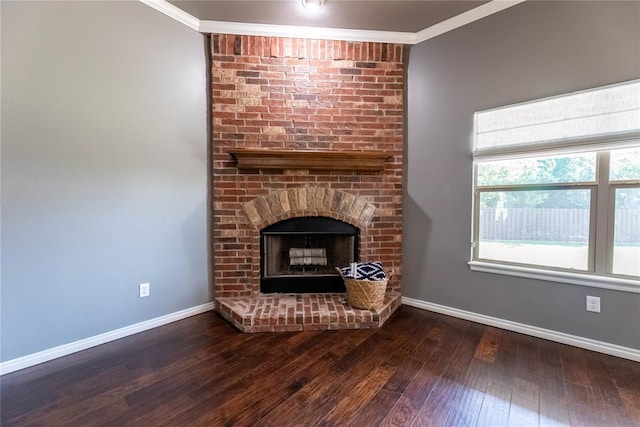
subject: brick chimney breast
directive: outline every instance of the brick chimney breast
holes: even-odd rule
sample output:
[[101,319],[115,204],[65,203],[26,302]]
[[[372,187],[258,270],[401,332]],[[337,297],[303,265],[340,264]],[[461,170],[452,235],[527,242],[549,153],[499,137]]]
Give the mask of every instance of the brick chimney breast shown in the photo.
[[[360,231],[359,258],[365,261],[381,260],[386,268],[395,272],[388,291],[399,293],[401,285],[402,207],[404,160],[404,114],[405,46],[396,44],[213,34],[211,38],[212,62],[212,239],[214,298],[255,297],[260,294],[260,229],[285,219],[302,216],[322,216],[340,220],[358,227]],[[328,152],[379,151],[392,157],[381,170],[263,169],[239,169],[229,151],[236,149],[299,150]]]

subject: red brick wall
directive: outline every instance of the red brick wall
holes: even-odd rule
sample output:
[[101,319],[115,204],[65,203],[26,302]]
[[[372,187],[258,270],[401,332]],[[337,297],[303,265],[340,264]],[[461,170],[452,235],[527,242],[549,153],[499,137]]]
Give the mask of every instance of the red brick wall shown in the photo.
[[[212,35],[213,159],[213,218],[214,288],[216,297],[256,295],[259,291],[259,228],[289,217],[304,215],[325,215],[349,222],[361,228],[361,260],[380,260],[396,274],[390,283],[392,291],[400,291],[401,265],[402,203],[404,120],[403,101],[404,79],[404,46],[395,44],[227,35]],[[381,150],[393,157],[381,172],[291,170],[239,171],[227,151],[233,147],[320,150]],[[293,194],[310,200],[298,200],[286,211],[270,212],[267,204],[260,227],[249,221],[245,204],[275,193]],[[370,224],[345,214],[345,209],[332,209],[335,203],[322,206],[313,199],[321,191],[354,203],[366,201],[377,207]],[[290,188],[303,188],[307,190],[291,192]]]

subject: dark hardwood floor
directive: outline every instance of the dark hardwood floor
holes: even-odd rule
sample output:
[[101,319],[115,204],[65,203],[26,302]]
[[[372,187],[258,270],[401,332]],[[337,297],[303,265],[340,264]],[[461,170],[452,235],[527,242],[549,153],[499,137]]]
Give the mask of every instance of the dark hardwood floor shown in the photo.
[[311,331],[288,333],[242,334],[213,311],[7,375],[1,381],[1,422],[3,426],[171,425],[304,426],[310,425],[361,426],[393,425],[402,426],[541,426],[564,425],[587,426],[640,426],[640,363],[625,360],[489,327],[405,306],[400,308],[381,330]]

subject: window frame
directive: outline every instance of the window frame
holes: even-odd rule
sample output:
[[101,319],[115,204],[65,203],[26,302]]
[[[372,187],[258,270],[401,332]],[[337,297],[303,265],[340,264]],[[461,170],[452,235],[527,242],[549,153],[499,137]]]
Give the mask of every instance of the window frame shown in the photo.
[[[519,184],[478,186],[478,165],[481,161],[474,160],[474,186],[473,209],[472,246],[472,261],[529,267],[542,268],[551,270],[576,272],[585,273],[595,273],[596,221],[597,218],[592,214],[598,199],[598,157],[596,163],[596,180],[591,182],[558,183],[538,184]],[[492,192],[509,191],[544,191],[547,190],[589,190],[590,194],[590,208],[587,268],[586,270],[577,270],[551,266],[547,266],[536,264],[528,264],[497,260],[486,258],[480,258],[479,254],[480,246],[480,197],[482,193]],[[540,157],[537,153],[530,158]]]
[[636,276],[631,276],[623,274],[617,274],[613,272],[614,260],[615,235],[616,195],[616,189],[636,189],[640,190],[640,179],[636,180],[618,180],[609,183],[609,200],[607,216],[607,229],[608,233],[607,238],[606,271],[610,276],[628,278],[632,280],[638,280],[640,286],[640,278],[636,279]]
[[[621,188],[640,188],[640,180],[610,180],[610,154],[613,150],[636,147],[640,149],[640,132],[620,134],[602,135],[566,141],[542,141],[525,146],[507,145],[503,147],[493,147],[474,152],[473,164],[472,199],[472,236],[469,266],[471,270],[551,281],[626,291],[640,294],[640,277],[613,273],[615,218],[616,208],[615,203],[616,189]],[[505,191],[575,190],[573,189],[588,189],[590,193],[588,253],[587,270],[582,270],[488,259],[479,257],[480,241],[480,201],[482,193]],[[563,183],[531,184],[478,185],[478,171],[480,163],[491,161],[566,155],[581,152],[596,153],[595,181]],[[474,115],[474,150],[476,147],[476,132],[479,112]],[[541,101],[535,99],[532,103]]]

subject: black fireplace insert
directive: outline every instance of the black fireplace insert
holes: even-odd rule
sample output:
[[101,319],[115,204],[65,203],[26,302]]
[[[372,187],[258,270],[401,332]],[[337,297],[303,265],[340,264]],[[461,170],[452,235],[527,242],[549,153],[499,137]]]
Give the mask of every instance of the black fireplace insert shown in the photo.
[[359,229],[351,224],[327,217],[299,217],[281,221],[265,228],[261,232],[261,272],[260,289],[262,293],[305,293],[346,292],[342,279],[335,271],[335,267],[342,267],[358,261]]

